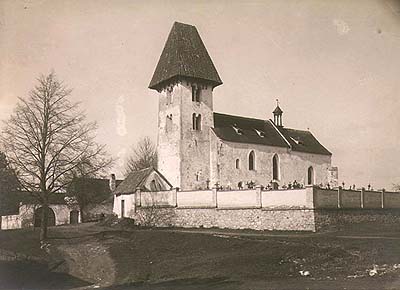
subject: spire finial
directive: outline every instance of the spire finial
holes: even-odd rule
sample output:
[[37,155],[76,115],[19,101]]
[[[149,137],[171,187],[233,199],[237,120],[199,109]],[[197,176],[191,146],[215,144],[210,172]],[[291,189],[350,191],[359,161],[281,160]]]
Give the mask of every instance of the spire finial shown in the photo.
[[277,107],[279,106],[279,99],[278,98],[276,99]]

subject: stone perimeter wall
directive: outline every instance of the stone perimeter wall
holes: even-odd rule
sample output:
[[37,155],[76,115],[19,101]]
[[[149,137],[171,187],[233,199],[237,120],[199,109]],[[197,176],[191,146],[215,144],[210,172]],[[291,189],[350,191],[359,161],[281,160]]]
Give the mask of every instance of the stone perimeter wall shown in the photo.
[[[314,211],[306,209],[288,210],[241,209],[207,209],[193,208],[189,209],[175,208],[159,208],[156,214],[160,217],[155,219],[154,226],[165,227],[171,226],[189,228],[210,228],[214,227],[218,228],[241,229],[266,230],[295,231],[315,231]],[[148,208],[139,207],[135,213],[139,220],[150,219],[154,211]]]
[[[114,213],[121,217],[118,206],[121,200],[125,200],[125,217],[132,218],[139,224],[149,225],[149,221],[154,225],[162,227],[171,226],[192,228],[192,227],[266,230],[301,231],[318,231],[343,226],[347,224],[368,223],[377,225],[400,222],[400,193],[371,191],[354,191],[338,189],[323,189],[316,187],[308,187],[304,189],[292,190],[264,191],[259,187],[253,190],[229,191],[219,191],[213,190],[188,192],[173,190],[164,192],[144,193],[137,192],[136,194],[115,196]],[[149,200],[153,201],[155,206],[151,206]]]
[[373,228],[379,228],[383,225],[388,224],[400,224],[400,209],[331,209],[322,209],[320,210],[314,210],[315,230],[318,231],[328,230],[328,229],[345,227],[346,225],[357,224],[369,224]]

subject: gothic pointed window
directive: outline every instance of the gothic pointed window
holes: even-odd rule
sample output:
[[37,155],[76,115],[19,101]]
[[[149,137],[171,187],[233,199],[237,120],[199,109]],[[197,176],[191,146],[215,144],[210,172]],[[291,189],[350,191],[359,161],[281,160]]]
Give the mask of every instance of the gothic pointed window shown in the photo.
[[272,164],[273,169],[272,167],[273,176],[273,180],[279,180],[280,178],[280,173],[279,162],[279,158],[277,154],[276,153],[273,157]]
[[249,170],[255,170],[255,155],[254,151],[251,151],[249,154],[248,162],[248,166]]

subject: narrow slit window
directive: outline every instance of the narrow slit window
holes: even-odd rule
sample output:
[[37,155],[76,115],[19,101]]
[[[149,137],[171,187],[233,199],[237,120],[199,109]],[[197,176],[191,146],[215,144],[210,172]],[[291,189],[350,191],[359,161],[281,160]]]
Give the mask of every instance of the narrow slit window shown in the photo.
[[235,161],[235,167],[236,169],[240,169],[240,161],[241,160],[237,159]]

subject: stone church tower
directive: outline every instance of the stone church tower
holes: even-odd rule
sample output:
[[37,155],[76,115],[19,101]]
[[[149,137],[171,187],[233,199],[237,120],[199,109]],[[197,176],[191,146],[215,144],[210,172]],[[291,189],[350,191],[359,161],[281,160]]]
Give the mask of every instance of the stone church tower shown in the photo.
[[150,83],[149,88],[159,92],[158,135],[157,149],[158,153],[158,169],[174,187],[178,187],[183,190],[207,187],[210,179],[210,128],[214,126],[213,111],[213,89],[217,86],[223,84],[205,47],[195,27],[190,25],[175,22],[169,35]]

